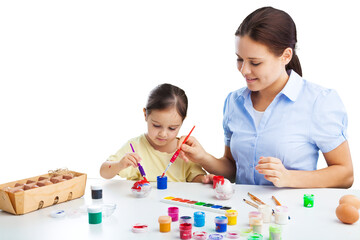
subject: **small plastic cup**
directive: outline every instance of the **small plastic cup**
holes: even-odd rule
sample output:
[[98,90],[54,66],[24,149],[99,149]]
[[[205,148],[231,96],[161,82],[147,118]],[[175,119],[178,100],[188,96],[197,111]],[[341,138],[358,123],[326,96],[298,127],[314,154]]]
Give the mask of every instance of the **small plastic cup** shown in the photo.
[[217,232],[221,232],[219,233],[225,232],[227,231],[227,227],[228,219],[226,216],[218,216],[216,217],[215,218],[215,226],[216,224],[215,231]]
[[92,199],[102,199],[102,186],[98,185],[91,185]]
[[157,176],[157,188],[162,190],[167,189],[167,176],[161,177],[162,176]]
[[284,206],[276,206],[275,209],[275,223],[283,225],[287,224],[289,219],[288,211],[288,207]]
[[205,212],[197,211],[198,212],[194,212],[194,226],[197,227],[203,227],[205,224]]
[[180,233],[180,239],[191,239],[192,237],[192,224],[190,223],[181,223],[179,227]]
[[312,194],[304,194],[303,198],[304,200],[304,207],[311,208],[314,206],[314,195]]
[[271,222],[272,212],[272,208],[268,205],[259,205],[258,207],[258,211],[261,213],[262,217],[264,223],[268,223]]
[[281,240],[282,228],[281,226],[276,224],[273,224],[269,226],[269,240]]

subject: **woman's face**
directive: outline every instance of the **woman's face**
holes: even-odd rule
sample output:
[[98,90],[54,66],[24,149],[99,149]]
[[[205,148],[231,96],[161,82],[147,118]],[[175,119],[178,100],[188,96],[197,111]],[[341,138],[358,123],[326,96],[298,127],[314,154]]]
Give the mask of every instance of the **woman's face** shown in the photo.
[[172,144],[178,133],[182,124],[182,117],[178,113],[175,108],[176,107],[172,107],[164,110],[152,110],[150,115],[146,115],[146,111],[144,111],[145,115],[145,119],[147,123],[148,129],[147,137],[151,145],[156,149],[162,151],[166,150],[167,147]]
[[236,42],[237,67],[244,77],[246,81],[248,88],[252,91],[260,91],[270,89],[285,78],[285,83],[288,76],[285,69],[286,64],[291,60],[291,49],[290,52],[290,60],[285,58],[284,59],[285,50],[283,56],[276,56],[268,50],[267,46],[264,45],[251,39],[249,36],[245,35],[246,36],[236,36],[235,42]]

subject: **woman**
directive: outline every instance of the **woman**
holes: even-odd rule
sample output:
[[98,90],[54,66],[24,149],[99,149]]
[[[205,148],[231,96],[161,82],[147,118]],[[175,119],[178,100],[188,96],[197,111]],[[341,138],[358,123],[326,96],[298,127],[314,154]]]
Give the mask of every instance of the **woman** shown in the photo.
[[[319,187],[333,187],[350,188],[353,182],[353,166],[346,134],[347,126],[347,115],[340,99],[336,92],[306,81],[302,77],[301,65],[295,51],[297,39],[295,24],[292,19],[286,12],[270,7],[264,7],[255,11],[245,18],[235,34],[237,62],[238,69],[245,78],[247,86],[229,94],[225,102],[223,124],[225,139],[225,151],[224,156],[218,159],[206,152],[194,137],[190,137],[186,143],[182,145],[181,157],[186,160],[190,160],[203,166],[208,172],[218,175],[222,175],[241,184],[249,184],[274,185],[278,187],[310,188]],[[319,150],[323,153],[328,166],[324,169],[316,170]]]

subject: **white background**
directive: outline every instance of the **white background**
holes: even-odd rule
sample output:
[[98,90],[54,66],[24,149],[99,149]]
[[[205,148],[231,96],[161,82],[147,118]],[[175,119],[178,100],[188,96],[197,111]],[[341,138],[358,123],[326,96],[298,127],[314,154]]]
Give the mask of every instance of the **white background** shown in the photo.
[[[66,167],[72,170],[87,173],[89,177],[99,177],[99,167],[103,161],[129,139],[147,131],[142,112],[149,93],[156,85],[166,82],[174,84],[184,89],[189,99],[188,115],[179,134],[186,135],[192,126],[196,125],[193,135],[197,137],[207,151],[218,157],[222,156],[224,147],[222,124],[222,109],[225,98],[229,92],[245,86],[244,80],[237,70],[234,46],[234,33],[243,19],[250,13],[260,7],[269,5],[287,11],[296,22],[298,33],[298,53],[302,66],[305,79],[338,91],[347,109],[349,117],[349,141],[354,165],[355,181],[353,188],[360,188],[360,183],[358,179],[360,144],[358,95],[359,27],[360,18],[355,1],[339,1],[335,3],[327,1],[233,1],[194,0],[172,1],[168,0],[124,1],[85,1],[76,0],[54,1],[0,1],[0,184],[45,173],[49,170]],[[318,160],[320,169],[326,165],[322,158]]]

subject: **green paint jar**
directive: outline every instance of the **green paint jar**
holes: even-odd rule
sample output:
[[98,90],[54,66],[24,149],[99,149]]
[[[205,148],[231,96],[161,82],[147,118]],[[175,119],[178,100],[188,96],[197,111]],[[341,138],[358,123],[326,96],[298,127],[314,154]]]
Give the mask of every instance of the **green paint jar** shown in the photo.
[[269,227],[269,240],[280,240],[282,239],[281,235],[282,231],[282,227],[279,225],[275,224],[271,224]]
[[311,208],[314,206],[314,195],[312,194],[304,194],[304,198],[303,196],[304,202],[304,207]]
[[88,207],[88,218],[89,224],[98,224],[102,222],[102,206],[98,205],[93,205]]

